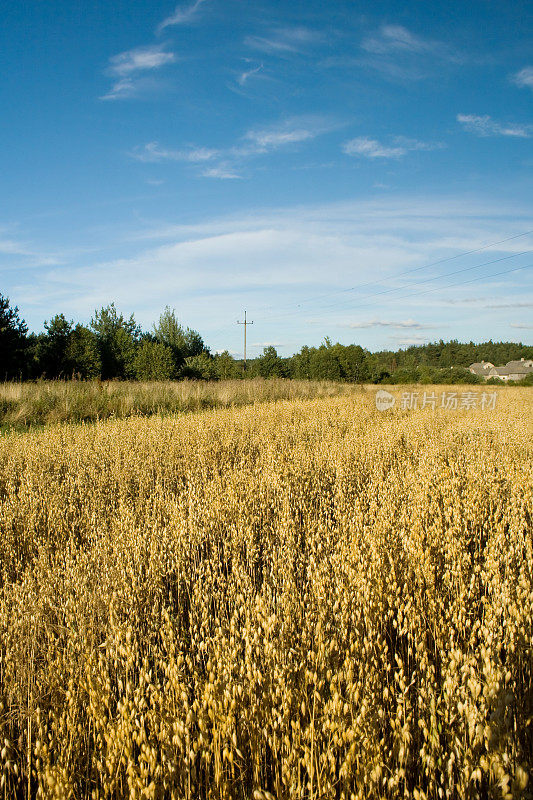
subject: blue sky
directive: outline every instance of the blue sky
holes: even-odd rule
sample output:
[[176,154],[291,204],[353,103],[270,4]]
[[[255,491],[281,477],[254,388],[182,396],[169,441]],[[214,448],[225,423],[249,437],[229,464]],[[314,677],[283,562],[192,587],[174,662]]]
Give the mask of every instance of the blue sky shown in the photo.
[[182,4],[137,0],[84,3],[54,1],[4,4],[0,52],[2,120],[0,158],[0,292],[8,295],[34,331],[56,313],[87,322],[95,309],[112,301],[148,329],[168,303],[184,323],[201,331],[211,349],[242,353],[242,329],[236,323],[246,309],[255,326],[249,332],[250,356],[272,342],[284,356],[325,338],[382,350],[441,338],[480,341],[488,338],[532,342],[533,322],[533,227],[533,58],[530,3],[481,0],[445,2],[248,2],[244,0],[200,0]]

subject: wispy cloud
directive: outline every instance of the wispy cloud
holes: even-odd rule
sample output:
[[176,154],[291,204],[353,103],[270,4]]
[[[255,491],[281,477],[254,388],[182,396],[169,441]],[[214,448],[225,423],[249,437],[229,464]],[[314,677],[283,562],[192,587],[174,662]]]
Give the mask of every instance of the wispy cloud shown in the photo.
[[[338,329],[339,310],[330,294],[364,283],[392,283],[401,272],[526,231],[531,218],[531,205],[491,198],[426,196],[365,199],[355,202],[266,209],[251,208],[245,213],[209,218],[200,215],[195,223],[184,224],[180,218],[168,221],[138,221],[128,237],[128,256],[118,257],[113,246],[105,257],[71,257],[58,269],[39,270],[30,285],[9,287],[13,300],[37,321],[48,317],[51,308],[60,308],[69,316],[89,316],[92,310],[114,298],[120,307],[135,309],[137,320],[148,327],[168,300],[169,293],[178,295],[189,325],[202,329],[213,348],[238,350],[243,334],[232,321],[243,307],[253,310],[255,342],[279,341],[279,322],[271,319],[284,303],[293,309],[298,332],[289,334],[299,349],[315,332],[318,339],[336,329],[350,342],[350,329]],[[407,323],[401,327],[388,326],[353,329],[365,346],[385,346],[385,336],[420,337],[453,323],[455,338],[488,340],[495,331],[495,319],[502,319],[497,335],[504,338],[512,332],[505,321],[528,322],[527,307],[520,313],[472,313],[473,302],[463,307],[429,308],[426,296],[400,299],[397,294],[362,297],[353,293],[354,310],[345,306],[341,321]],[[501,288],[479,283],[471,296],[495,303],[531,302],[531,274],[524,270],[517,285],[511,285],[507,275]],[[443,299],[465,298],[465,288],[443,287]],[[308,325],[307,316],[322,320],[321,327]],[[14,232],[6,230],[4,239],[16,239]],[[227,324],[226,333],[209,334]],[[412,323],[432,326],[432,330],[414,327]],[[510,241],[498,249],[510,248],[518,243]],[[3,260],[12,264],[10,255]]]
[[433,52],[442,48],[442,43],[427,40],[412,33],[404,27],[399,25],[383,25],[378,32],[366,38],[362,43],[362,48],[367,51],[378,54],[387,54],[393,52],[401,52],[420,53]]
[[414,346],[423,344],[428,341],[429,337],[418,337],[414,336],[407,338],[401,338],[391,337],[391,340],[396,342],[397,345],[401,347],[410,346]]
[[237,77],[237,82],[242,88],[252,76],[256,75],[263,70],[263,64],[261,64],[256,67],[245,70]]
[[143,87],[153,86],[153,82],[147,82],[144,78],[139,76],[151,72],[176,61],[175,53],[165,50],[165,45],[153,45],[134,49],[117,54],[110,58],[107,73],[117,79],[107,93],[99,99],[104,100],[114,100],[136,96]]
[[322,134],[335,129],[336,124],[322,117],[304,116],[289,118],[275,125],[262,128],[251,129],[246,133],[244,138],[251,143],[258,153],[277,149],[284,146],[311,140]]
[[389,24],[380,26],[379,30],[368,36],[361,42],[361,48],[367,55],[359,62],[382,72],[387,78],[404,81],[419,80],[434,72],[436,61],[441,65],[446,62],[451,63],[458,63],[463,60],[462,56],[446,43],[437,40],[427,39],[412,32],[400,25]]
[[341,327],[353,329],[383,328],[388,327],[402,329],[425,329],[430,327],[430,326],[419,323],[412,319],[397,321],[374,319],[369,321],[342,324]]
[[161,33],[166,28],[178,25],[185,25],[190,24],[196,20],[200,11],[201,7],[208,0],[197,0],[188,6],[177,6],[174,12],[162,21],[157,28],[157,33]]
[[219,164],[219,165],[212,167],[203,170],[201,174],[204,177],[225,180],[241,179],[243,177],[230,165]]
[[519,138],[530,138],[533,134],[533,125],[513,124],[502,124],[494,120],[488,115],[476,115],[458,114],[456,118],[465,130],[480,137],[505,136]]
[[386,146],[373,139],[366,137],[357,137],[345,143],[342,147],[343,152],[349,155],[363,156],[369,158],[397,158],[403,156],[406,152],[405,148],[399,147],[394,147]]
[[520,329],[533,330],[533,326],[532,324],[524,323],[510,323],[510,327],[517,329]]
[[0,265],[0,269],[19,269],[20,265],[28,267],[53,266],[61,264],[63,259],[59,254],[41,252],[24,242],[16,239],[9,235],[5,236],[4,229],[0,229],[0,261],[4,255],[9,258],[5,265]]
[[163,45],[152,45],[138,48],[123,52],[112,57],[109,63],[109,72],[119,76],[125,76],[137,71],[156,69],[168,63],[175,61],[175,57],[174,53],[166,51]]
[[394,137],[392,145],[386,145],[374,139],[367,137],[357,137],[345,143],[342,147],[343,152],[349,155],[370,158],[399,158],[411,151],[429,151],[439,149],[445,146],[441,143],[430,143],[404,137]]
[[143,146],[135,149],[130,155],[136,160],[147,163],[156,163],[166,161],[180,161],[192,163],[196,163],[208,161],[212,159],[218,154],[218,150],[202,147],[196,147],[192,146],[186,149],[178,150],[167,149],[162,147],[156,142],[150,142]]
[[510,302],[508,303],[493,303],[487,304],[483,307],[490,309],[499,309],[522,308],[533,308],[533,302]]
[[307,50],[309,46],[321,41],[323,37],[321,33],[304,27],[292,27],[288,28],[281,28],[273,30],[266,36],[247,36],[245,39],[245,45],[249,47],[271,55],[286,56],[292,54],[298,54]]
[[533,66],[528,66],[519,71],[512,76],[511,77],[512,82],[518,86],[522,88],[526,87],[533,90]]
[[191,145],[185,148],[173,149],[163,147],[157,142],[150,142],[131,151],[129,156],[144,163],[155,163],[169,161],[184,162],[195,164],[210,162],[209,166],[197,173],[203,178],[234,179],[243,177],[241,173],[243,167],[250,159],[276,151],[288,146],[294,146],[313,139],[338,127],[338,123],[325,117],[313,116],[300,116],[286,119],[272,126],[249,129],[234,146],[223,148],[210,148]]

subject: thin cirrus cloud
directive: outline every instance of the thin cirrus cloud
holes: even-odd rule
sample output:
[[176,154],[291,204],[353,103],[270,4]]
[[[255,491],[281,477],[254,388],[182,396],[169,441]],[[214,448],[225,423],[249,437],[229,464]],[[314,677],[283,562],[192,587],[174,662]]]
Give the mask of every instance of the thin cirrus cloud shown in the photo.
[[310,116],[288,118],[275,125],[250,129],[234,146],[224,149],[191,146],[187,148],[173,149],[163,147],[157,142],[151,142],[132,151],[129,156],[144,163],[157,163],[173,161],[195,164],[211,162],[198,173],[201,177],[232,180],[243,177],[241,171],[249,159],[270,153],[291,145],[301,144],[338,127],[338,123],[326,118]]
[[337,124],[324,118],[318,117],[307,117],[303,116],[290,118],[274,126],[252,129],[245,134],[245,140],[251,143],[257,153],[267,152],[288,145],[299,143],[313,139],[336,128]]
[[175,11],[161,22],[157,28],[156,32],[159,34],[164,30],[169,27],[180,25],[186,25],[196,21],[202,6],[209,0],[195,0],[197,1],[187,6],[180,6],[176,7]]
[[405,137],[395,137],[392,145],[386,145],[375,139],[368,137],[357,137],[345,143],[342,147],[344,153],[351,156],[356,156],[373,159],[378,158],[393,159],[402,157],[411,151],[429,151],[443,148],[445,146],[441,143],[435,143],[425,142]]
[[222,180],[228,180],[241,179],[243,175],[239,174],[231,165],[218,164],[217,166],[205,168],[201,173],[202,177],[211,178]]
[[422,329],[430,327],[419,323],[412,319],[400,321],[394,321],[374,319],[369,321],[354,323],[347,323],[341,326],[346,328],[355,329],[382,328],[388,327],[402,329]]
[[115,100],[135,96],[142,88],[153,84],[146,81],[146,73],[150,74],[164,66],[176,62],[175,54],[165,49],[165,45],[153,45],[133,49],[118,54],[110,58],[107,73],[116,79],[109,91],[99,99],[104,100]]
[[508,123],[504,124],[498,122],[494,120],[488,115],[457,114],[457,120],[467,132],[472,133],[480,137],[492,137],[499,136],[519,138],[530,138],[533,134],[533,125]]
[[396,337],[389,337],[396,342],[398,346],[407,346],[424,344],[428,341],[428,337],[416,337],[402,338],[396,339]]
[[175,57],[174,53],[166,51],[162,45],[153,45],[129,50],[114,56],[110,59],[109,70],[113,75],[124,76],[138,71],[156,69],[164,65],[175,61]]
[[524,68],[516,73],[511,77],[512,82],[521,88],[529,88],[533,90],[533,66],[524,67]]
[[364,50],[380,55],[395,52],[424,53],[442,49],[443,44],[424,39],[412,33],[404,27],[399,25],[382,25],[378,33],[366,38],[361,45]]
[[263,64],[261,64],[256,67],[245,70],[241,72],[237,78],[237,82],[239,86],[244,87],[247,82],[254,76],[263,71]]
[[361,48],[365,55],[359,62],[364,66],[370,67],[379,71],[386,77],[396,81],[413,81],[423,79],[434,72],[437,64],[442,67],[443,63],[458,63],[465,59],[445,42],[425,38],[413,33],[401,25],[388,24],[380,26],[379,30],[368,36],[361,42]]
[[158,142],[150,142],[140,148],[137,148],[129,155],[136,160],[147,163],[157,163],[167,161],[181,161],[191,163],[198,163],[208,161],[212,159],[218,154],[218,150],[202,147],[190,147],[186,149],[176,150],[161,147]]

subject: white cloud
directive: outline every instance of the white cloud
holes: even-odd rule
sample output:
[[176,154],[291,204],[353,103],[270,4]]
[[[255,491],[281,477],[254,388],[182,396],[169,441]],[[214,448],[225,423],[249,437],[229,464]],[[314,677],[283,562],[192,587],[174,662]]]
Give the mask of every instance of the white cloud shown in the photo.
[[433,151],[443,149],[447,146],[441,142],[426,142],[402,136],[396,136],[393,141],[399,146],[403,147],[408,151]]
[[422,329],[430,327],[421,323],[419,323],[411,319],[400,321],[394,321],[376,319],[368,321],[344,324],[340,326],[352,329],[361,329],[374,328],[389,327],[403,329]]
[[494,309],[499,309],[522,308],[533,308],[533,302],[510,302],[508,303],[491,303],[484,306],[485,308]]
[[371,158],[397,158],[405,155],[407,151],[404,147],[392,147],[381,144],[376,140],[366,137],[357,137],[344,144],[342,148],[344,153],[348,155],[356,155]]
[[152,45],[138,48],[123,52],[112,57],[109,62],[109,73],[123,77],[139,71],[157,69],[164,65],[175,61],[175,54],[171,52],[165,51],[163,45]]
[[362,48],[369,52],[379,54],[385,54],[397,51],[415,53],[423,53],[432,52],[436,50],[440,51],[443,47],[440,43],[427,40],[415,35],[402,26],[398,25],[383,25],[380,29],[378,33],[365,39],[362,43]]
[[284,343],[276,341],[266,341],[264,342],[255,342],[250,344],[250,347],[274,347],[276,348],[285,346]]
[[208,178],[212,178],[225,180],[228,179],[233,180],[243,178],[230,166],[221,164],[217,166],[208,168],[202,171],[201,176]]
[[293,54],[298,54],[306,50],[309,46],[318,42],[322,39],[322,34],[304,27],[293,27],[273,30],[268,36],[247,36],[245,39],[245,45],[256,50],[272,55],[285,56]]
[[448,45],[439,41],[424,38],[413,33],[401,25],[383,25],[378,31],[364,39],[360,45],[365,54],[359,61],[361,65],[370,67],[380,71],[386,77],[396,81],[407,81],[420,80],[434,73],[437,68],[442,69],[443,65],[458,63],[464,60],[461,55]]
[[163,148],[156,142],[150,142],[145,145],[136,149],[130,153],[131,157],[141,162],[154,163],[166,161],[182,161],[192,163],[199,163],[211,160],[218,154],[218,150],[202,147],[197,147],[193,146],[187,149],[181,150],[174,150]]
[[342,147],[343,151],[348,155],[359,156],[369,158],[399,158],[411,151],[430,151],[438,149],[442,149],[444,145],[440,143],[425,142],[405,137],[398,136],[393,138],[393,145],[385,145],[374,139],[367,137],[357,137],[345,143]]
[[3,256],[9,257],[4,265],[0,265],[0,269],[20,269],[21,266],[26,267],[55,266],[61,264],[63,259],[59,254],[46,252],[42,252],[28,244],[13,237],[13,231],[10,232],[8,228],[0,228],[0,263]]
[[263,63],[258,66],[244,71],[237,77],[237,82],[242,88],[252,76],[256,75],[263,70]]
[[154,88],[154,82],[143,77],[143,73],[150,73],[176,61],[175,53],[165,50],[163,45],[153,45],[134,49],[116,55],[110,58],[107,73],[117,78],[109,91],[99,98],[107,101],[135,97],[142,89]]
[[308,115],[303,115],[289,118],[275,125],[262,128],[251,129],[245,134],[244,139],[252,143],[252,150],[248,151],[246,147],[241,150],[237,149],[236,153],[247,154],[262,153],[271,150],[275,150],[281,147],[310,140],[333,130],[338,127],[338,123],[324,117]]
[[[359,336],[368,346],[397,331],[399,335],[424,334],[423,323],[438,328],[453,324],[456,338],[490,337],[494,314],[487,313],[487,325],[481,328],[472,304],[454,308],[432,308],[430,317],[425,311],[428,301],[422,297],[398,299],[394,294],[372,297],[371,289],[346,295],[346,289],[364,283],[402,285],[395,277],[401,272],[523,232],[530,227],[531,207],[494,200],[476,200],[471,197],[426,198],[399,197],[268,210],[254,209],[235,215],[206,219],[187,225],[172,221],[142,232],[140,221],[126,241],[129,257],[94,257],[73,258],[60,268],[40,270],[32,283],[8,288],[29,321],[50,318],[50,309],[57,308],[70,317],[88,318],[94,309],[115,299],[119,308],[134,310],[139,321],[148,328],[171,297],[180,297],[179,312],[193,328],[201,330],[211,346],[238,350],[243,333],[234,322],[246,307],[254,324],[254,341],[278,341],[280,324],[270,320],[284,308],[289,312],[283,323],[291,340],[300,345],[337,329],[339,293],[359,308],[359,319],[346,304],[341,319],[354,322],[397,323],[398,327],[385,325],[359,329]],[[517,287],[506,285],[500,289],[477,283],[478,295],[506,303],[531,299],[531,274],[523,270]],[[464,287],[442,289],[446,298],[465,297]],[[522,242],[516,240],[497,246],[500,253],[512,252]],[[322,320],[321,327],[308,324],[309,315]],[[428,274],[445,274],[448,270],[444,264]],[[209,334],[222,326],[228,326],[224,334]]]
[[174,12],[160,23],[157,29],[157,33],[161,33],[165,28],[177,25],[184,25],[189,24],[194,21],[198,14],[201,7],[207,0],[196,0],[195,2],[187,6],[177,6]]
[[481,137],[502,136],[521,138],[530,138],[533,134],[533,125],[502,124],[494,120],[488,115],[474,115],[458,114],[456,118],[466,131]]
[[129,78],[125,78],[115,82],[107,93],[98,98],[105,101],[110,100],[123,99],[135,96],[139,90],[140,86],[139,83]]
[[252,129],[245,134],[237,145],[224,149],[219,149],[194,146],[178,149],[170,149],[160,146],[158,142],[151,142],[133,150],[129,155],[134,159],[145,162],[180,161],[199,164],[203,162],[219,162],[197,173],[202,177],[226,179],[234,179],[242,177],[240,171],[247,160],[279,149],[286,146],[298,144],[313,139],[322,134],[335,128],[337,124],[325,118],[310,116],[302,116],[290,118],[270,127]]
[[517,329],[522,329],[533,330],[533,325],[525,323],[510,323],[510,327]]
[[403,347],[415,345],[420,345],[428,342],[430,337],[419,337],[401,338],[391,337],[391,340],[395,342],[398,346]]
[[533,66],[529,66],[524,68],[512,76],[511,81],[521,88],[527,87],[533,89]]

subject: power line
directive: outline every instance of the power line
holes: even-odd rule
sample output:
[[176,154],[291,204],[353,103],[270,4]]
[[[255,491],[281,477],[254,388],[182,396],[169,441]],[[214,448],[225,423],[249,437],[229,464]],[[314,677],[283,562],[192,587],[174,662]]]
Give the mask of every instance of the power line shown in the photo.
[[[460,269],[445,275],[439,275],[413,282],[407,286],[394,287],[381,290],[377,292],[371,292],[364,295],[365,299],[398,292],[408,288],[437,280],[441,280],[459,274],[467,272],[493,264],[533,252],[531,249],[524,251],[484,262],[476,265]],[[317,311],[324,311],[348,307],[352,307],[350,300],[343,303],[336,303],[321,307]],[[287,316],[290,312],[286,312],[272,316],[268,319],[275,319]],[[290,313],[291,315],[296,313],[296,311]]]
[[[431,262],[424,265],[403,271],[385,279],[390,281],[404,276],[467,256],[528,235],[533,234],[533,229],[526,231],[458,254]],[[369,286],[379,285],[379,282],[373,281],[306,299],[297,304],[291,303],[284,305],[289,306],[298,305],[294,312],[281,313],[269,317],[269,319],[278,319],[306,309],[299,308],[301,303],[312,302],[339,294],[345,294]],[[474,266],[461,269],[445,275],[439,275],[413,282],[409,286],[414,286],[459,274],[530,253],[532,249],[488,261]],[[531,264],[524,267],[519,267],[466,281],[452,284],[448,286],[401,296],[397,299],[402,299],[456,286],[464,285],[504,274],[508,274],[523,269],[529,269]],[[379,292],[366,293],[365,299],[397,292],[409,287],[402,286],[385,289]],[[337,303],[316,310],[326,310],[345,307],[354,308],[363,307],[365,302],[354,306],[349,301],[342,304]],[[210,336],[229,330],[231,326],[225,325],[211,331]],[[246,325],[254,323],[246,322],[246,311],[245,313],[245,321],[238,323],[243,325],[246,339]]]
[[[437,291],[450,289],[459,286],[467,285],[482,280],[487,280],[501,275],[508,274],[518,271],[532,268],[533,264],[528,264],[488,275],[475,278],[465,281],[458,282],[445,286],[441,286],[417,292],[411,294],[403,295],[395,299],[406,299]],[[358,305],[352,306],[352,308],[364,307],[366,303],[363,303]]]
[[[528,235],[533,234],[533,229],[494,242],[488,243],[480,247],[428,263],[418,267],[408,269],[394,275],[385,280],[394,279],[426,269],[473,254],[477,253],[496,246]],[[296,303],[281,304],[290,307],[299,306],[303,303],[315,302],[315,301],[339,294],[351,292],[368,286],[379,285],[380,282],[370,281],[349,288],[337,290],[313,297],[309,297]],[[273,307],[268,305],[267,309]]]

